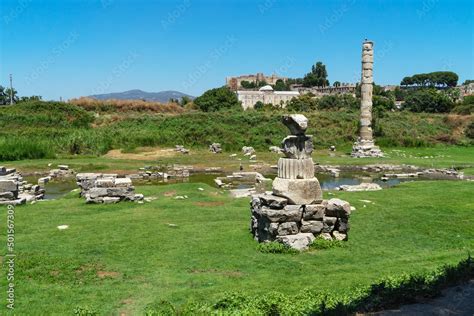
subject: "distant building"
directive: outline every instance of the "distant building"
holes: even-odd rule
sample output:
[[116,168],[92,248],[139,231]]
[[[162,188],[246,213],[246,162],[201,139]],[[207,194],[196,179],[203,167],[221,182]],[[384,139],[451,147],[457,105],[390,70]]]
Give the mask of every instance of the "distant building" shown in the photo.
[[356,89],[356,84],[342,83],[341,85],[337,86],[314,87],[305,87],[300,84],[294,84],[290,87],[292,91],[297,91],[301,94],[312,93],[316,96],[332,95],[339,94],[350,94],[355,95]]
[[235,91],[241,89],[242,89],[241,82],[244,81],[248,81],[248,82],[257,84],[257,82],[264,82],[269,85],[275,85],[277,80],[282,79],[280,80],[287,81],[287,78],[278,76],[275,74],[270,75],[272,76],[266,76],[262,73],[258,73],[255,75],[244,75],[236,77],[227,77],[226,80],[226,84],[230,89]]
[[291,99],[300,95],[299,91],[274,91],[270,85],[265,85],[267,86],[261,87],[258,91],[240,90],[236,91],[238,99],[242,104],[243,110],[254,108],[255,104],[259,101],[265,104],[279,105],[281,104],[284,108]]

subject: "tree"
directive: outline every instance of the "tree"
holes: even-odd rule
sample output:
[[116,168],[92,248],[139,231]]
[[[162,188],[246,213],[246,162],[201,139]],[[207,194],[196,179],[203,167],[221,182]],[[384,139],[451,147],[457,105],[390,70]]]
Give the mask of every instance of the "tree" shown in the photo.
[[234,108],[237,109],[241,109],[241,104],[238,100],[237,95],[228,88],[224,86],[225,87],[215,88],[207,91],[202,95],[194,100],[194,102],[198,107],[201,110],[205,112],[210,112],[217,111],[223,109],[230,109]]
[[182,96],[181,99],[180,104],[183,108],[184,107],[193,100],[190,97],[186,96]]
[[425,87],[435,87],[440,88],[455,87],[459,78],[457,74],[453,72],[447,71],[440,71],[436,72],[416,74],[410,77],[404,77],[399,85],[406,87],[412,86],[416,88]]
[[28,96],[30,97],[26,96],[20,97],[19,101],[18,101],[19,103],[24,102],[37,101],[41,101],[42,99],[42,97],[41,96],[37,96],[33,95],[34,96]]
[[254,83],[256,82],[251,82],[244,80],[242,81],[241,81],[240,85],[245,89],[254,89],[258,86]]
[[10,88],[6,88],[6,90],[4,87],[0,86],[0,105],[6,105],[10,104],[11,100],[11,94],[13,90],[13,103],[17,103],[19,100],[18,96],[16,95],[18,94],[16,90],[15,89],[11,90]]
[[445,94],[441,93],[434,89],[423,89],[415,91],[406,97],[404,107],[409,110],[413,112],[421,112],[442,113],[449,112],[453,106],[452,100]]
[[314,96],[313,94],[309,93],[307,94],[303,94],[297,97],[292,98],[288,103],[286,108],[291,111],[305,112],[312,111],[316,110],[318,106],[318,101]]
[[340,95],[330,95],[324,96],[319,100],[318,107],[320,109],[330,109],[335,110],[343,108],[350,109],[357,109],[361,106],[358,100],[350,94],[342,94]]
[[254,106],[254,109],[257,110],[263,110],[265,105],[262,101],[257,101]]
[[338,87],[342,85],[341,84],[339,81],[335,81],[333,84],[334,87]]
[[474,80],[465,80],[462,85],[467,85],[471,83],[474,83]]
[[289,85],[286,84],[282,79],[278,79],[273,87],[275,91],[286,91],[290,90]]
[[305,75],[303,79],[303,84],[305,87],[322,86],[327,86],[329,85],[329,81],[327,79],[327,75],[326,66],[321,62],[317,62],[316,64],[312,66],[311,72]]

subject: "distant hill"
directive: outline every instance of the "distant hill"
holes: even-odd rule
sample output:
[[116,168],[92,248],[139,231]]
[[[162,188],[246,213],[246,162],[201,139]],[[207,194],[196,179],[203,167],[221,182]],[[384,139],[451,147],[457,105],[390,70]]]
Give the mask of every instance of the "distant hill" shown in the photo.
[[130,90],[129,91],[103,94],[92,95],[88,97],[101,100],[112,99],[134,100],[136,99],[166,103],[172,98],[175,99],[180,99],[185,96],[194,99],[194,97],[177,91],[169,90],[171,91],[151,92],[146,92],[138,89]]

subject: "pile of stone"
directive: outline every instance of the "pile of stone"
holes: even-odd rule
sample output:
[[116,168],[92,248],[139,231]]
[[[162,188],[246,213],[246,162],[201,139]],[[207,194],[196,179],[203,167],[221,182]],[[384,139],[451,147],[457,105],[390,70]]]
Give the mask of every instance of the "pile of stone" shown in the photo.
[[311,156],[313,149],[312,137],[305,134],[308,120],[305,116],[298,114],[283,116],[283,122],[289,129],[292,134],[283,140],[282,147],[285,157],[280,158],[278,162],[278,175],[272,183],[272,194],[261,194],[253,196],[251,202],[251,231],[255,239],[260,242],[276,241],[298,250],[306,250],[317,236],[332,240],[346,240],[349,229],[349,218],[351,211],[350,203],[337,199],[323,200],[321,188],[318,180],[314,175],[314,164]]
[[270,152],[278,153],[282,153],[282,149],[280,147],[276,146],[270,146],[269,149]]
[[182,145],[175,145],[175,151],[176,151],[183,154],[189,154],[189,150],[187,149]]
[[214,143],[209,146],[209,150],[213,153],[221,153],[222,151],[221,144],[219,143]]
[[17,169],[8,169],[2,166],[0,168],[0,205],[17,205],[44,199],[45,190],[42,186],[30,184],[23,180],[22,175],[15,170]]
[[[172,165],[164,168],[157,166],[146,166],[139,169],[139,173],[127,175],[127,177],[133,180],[144,181],[161,181],[165,182],[171,179],[177,179],[187,181],[190,175],[190,171],[194,168],[190,166]],[[164,169],[167,171],[158,171]]]
[[106,203],[104,204],[116,203],[122,201],[142,201],[145,197],[141,194],[136,194],[130,178],[119,178],[117,174],[84,173],[79,173],[76,177],[77,183],[81,190],[80,195],[86,199],[86,203]]
[[375,183],[360,183],[362,184],[354,185],[342,185],[336,188],[339,190],[342,191],[354,192],[363,191],[373,191],[382,190],[382,188],[379,184]]
[[50,178],[53,179],[66,178],[74,176],[75,172],[72,168],[71,170],[68,165],[58,165],[58,167],[59,168],[50,170],[49,175]]
[[244,146],[242,147],[242,151],[245,157],[246,156],[250,156],[254,154],[255,153],[255,149],[252,147],[248,146]]
[[[259,193],[264,193],[270,185],[272,180],[264,177],[261,173],[257,172],[235,172],[230,175],[223,177],[217,177],[214,181],[217,186],[221,188],[231,188],[229,192],[232,197],[236,198],[249,197],[254,194]],[[243,188],[242,186],[248,186]]]

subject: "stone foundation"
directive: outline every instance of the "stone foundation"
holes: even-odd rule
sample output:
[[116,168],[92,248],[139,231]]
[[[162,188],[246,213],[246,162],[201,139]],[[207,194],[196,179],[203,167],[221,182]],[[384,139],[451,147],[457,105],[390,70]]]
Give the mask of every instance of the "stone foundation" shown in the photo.
[[354,143],[352,150],[351,156],[356,158],[377,157],[384,157],[383,153],[379,147],[375,145],[373,140],[367,140],[359,139],[358,141]]
[[282,152],[286,155],[278,161],[278,175],[274,180],[272,186],[272,192],[253,196],[251,202],[251,223],[250,228],[255,240],[262,242],[276,241],[298,250],[306,250],[318,235],[326,239],[346,240],[349,227],[349,218],[351,210],[349,203],[338,199],[324,200],[318,179],[314,175],[314,164],[311,156],[313,149],[312,137],[304,134],[307,127],[307,119],[301,114],[283,116],[283,122],[289,129],[292,134],[284,139],[282,143]]
[[289,204],[287,199],[268,194],[254,195],[251,202],[251,231],[255,240],[262,242],[277,241],[299,250],[305,250],[314,240],[317,236],[322,235],[325,239],[346,240],[349,229],[349,218],[351,211],[349,203],[338,199],[324,200],[317,204],[299,205],[295,205]]
[[31,184],[24,180],[21,174],[14,169],[8,169],[2,166],[0,168],[0,205],[18,205],[43,199],[45,191],[43,186]]
[[136,194],[130,178],[118,178],[116,174],[79,173],[76,177],[77,183],[81,190],[80,195],[86,199],[86,203],[106,203],[104,204],[116,203],[122,201],[142,201],[145,197],[141,194]]

